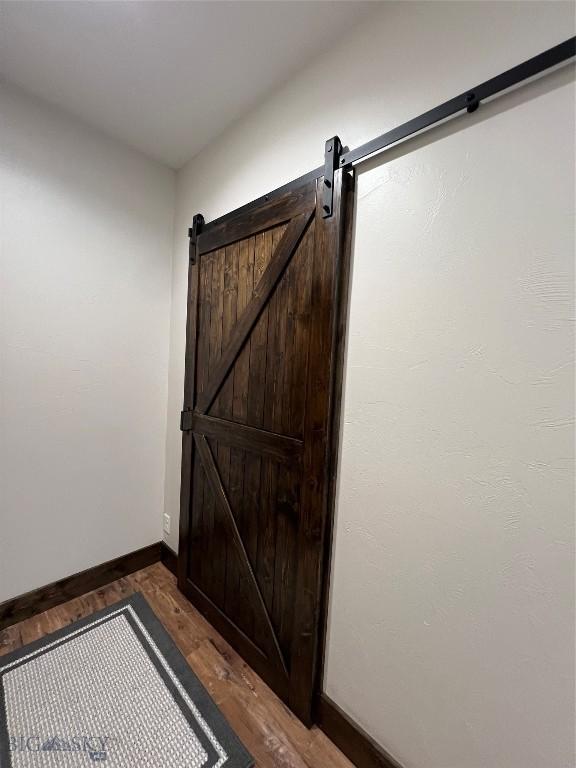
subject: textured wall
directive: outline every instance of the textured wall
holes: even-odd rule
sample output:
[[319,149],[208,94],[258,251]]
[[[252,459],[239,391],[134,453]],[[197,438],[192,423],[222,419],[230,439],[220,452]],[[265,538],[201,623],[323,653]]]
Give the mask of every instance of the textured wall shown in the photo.
[[[345,711],[411,768],[573,768],[573,538],[571,324],[573,233],[573,73],[567,69],[486,106],[363,168],[359,178],[342,453],[325,689]],[[213,218],[320,164],[324,139],[336,133],[352,147],[573,34],[573,5],[566,3],[411,3],[383,3],[369,23],[350,32],[345,41],[214,143],[178,175],[167,452],[166,508],[173,517],[172,545],[176,547],[180,459],[179,413],[182,399],[187,255],[186,229],[196,211]]]
[[360,175],[339,494],[326,690],[410,768],[567,768],[573,765],[574,541],[573,452],[574,375],[573,360],[574,209],[573,88],[555,76],[545,87],[533,87],[529,102],[510,96],[502,113],[482,106],[484,121],[453,133],[445,130],[404,156],[400,153]]
[[0,191],[2,214],[0,262],[0,601],[157,541],[161,535],[161,511],[163,498],[174,173],[88,130],[84,126],[12,90],[1,89]]

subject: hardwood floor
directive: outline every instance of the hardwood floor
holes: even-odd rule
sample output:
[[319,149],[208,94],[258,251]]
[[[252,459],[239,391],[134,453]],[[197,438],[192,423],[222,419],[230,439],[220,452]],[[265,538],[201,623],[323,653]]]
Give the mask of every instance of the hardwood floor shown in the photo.
[[142,592],[173,639],[238,735],[254,757],[258,768],[353,768],[353,766],[317,727],[309,730],[295,717],[256,674],[204,619],[177,589],[175,578],[160,562],[103,587],[0,631],[0,655],[7,653],[136,592]]

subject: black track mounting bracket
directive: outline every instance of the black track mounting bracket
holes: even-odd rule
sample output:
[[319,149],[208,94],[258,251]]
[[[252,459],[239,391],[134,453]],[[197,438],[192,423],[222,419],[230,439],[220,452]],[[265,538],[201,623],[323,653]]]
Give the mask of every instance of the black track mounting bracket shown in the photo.
[[196,214],[193,218],[193,226],[189,229],[188,234],[190,239],[189,246],[189,258],[192,265],[196,264],[196,249],[197,239],[205,222],[204,218],[202,214]]
[[479,100],[474,92],[469,92],[466,96],[466,108],[468,113],[472,113],[477,110],[480,104]]
[[325,218],[331,217],[333,212],[333,198],[334,176],[335,171],[340,165],[340,157],[342,150],[341,141],[337,135],[325,142],[325,158],[324,171],[322,216]]

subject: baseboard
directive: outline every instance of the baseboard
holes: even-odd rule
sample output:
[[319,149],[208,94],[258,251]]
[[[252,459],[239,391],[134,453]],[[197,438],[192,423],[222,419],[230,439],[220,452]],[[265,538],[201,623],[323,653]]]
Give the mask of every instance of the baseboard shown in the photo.
[[357,768],[402,768],[401,764],[390,755],[347,715],[325,694],[321,693],[316,702],[316,721],[318,726]]
[[0,604],[0,630],[110,583],[122,577],[160,561],[161,555],[161,541],[141,549],[39,588]]
[[169,571],[170,570],[173,575],[177,577],[177,568],[178,558],[177,554],[166,542],[162,541],[161,546],[161,561]]

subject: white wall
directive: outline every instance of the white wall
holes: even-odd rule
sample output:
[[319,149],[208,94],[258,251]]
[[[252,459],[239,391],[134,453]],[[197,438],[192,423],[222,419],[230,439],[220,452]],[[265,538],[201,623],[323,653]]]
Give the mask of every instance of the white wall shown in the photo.
[[408,154],[392,154],[388,162],[363,173],[359,184],[339,499],[326,679],[328,693],[404,761],[407,768],[525,768],[574,766],[574,441],[573,298],[574,126],[573,88],[561,76],[532,92],[532,100],[510,99],[510,111],[484,110],[487,120],[455,133],[445,131]]
[[11,89],[1,88],[0,182],[2,213],[0,251],[0,601],[160,540],[164,482],[171,255],[173,232],[174,173]]
[[[341,467],[325,689],[331,697],[408,768],[563,768],[573,766],[574,605],[572,433],[573,392],[572,357],[574,156],[573,70],[567,68],[489,104],[363,167],[359,177]],[[176,548],[180,460],[179,413],[182,401],[187,261],[186,228],[198,210],[211,219],[321,164],[324,139],[336,133],[352,147],[575,33],[571,3],[412,3],[385,3],[369,21],[187,165],[177,180],[165,508],[172,517],[171,545]]]

